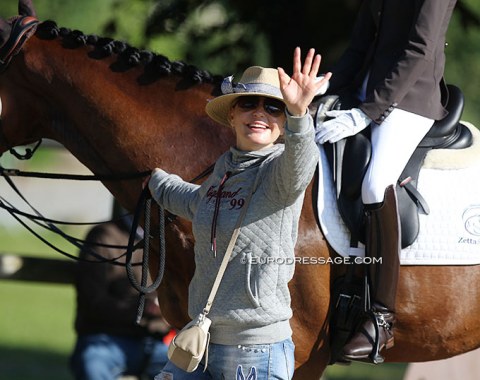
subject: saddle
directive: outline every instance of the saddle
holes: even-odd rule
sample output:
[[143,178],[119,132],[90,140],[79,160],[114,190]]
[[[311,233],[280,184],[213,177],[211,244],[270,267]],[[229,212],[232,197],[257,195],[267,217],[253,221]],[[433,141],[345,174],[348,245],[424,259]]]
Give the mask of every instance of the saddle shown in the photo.
[[[460,89],[453,85],[448,85],[448,99],[446,107],[448,114],[444,119],[435,122],[428,133],[420,143],[408,162],[397,183],[396,187],[401,225],[402,248],[409,246],[415,241],[419,232],[419,213],[429,214],[429,205],[416,188],[419,173],[426,154],[432,149],[460,149],[469,147],[472,143],[472,135],[469,129],[464,125],[460,121],[464,106],[464,96]],[[370,129],[368,128],[360,133],[333,144],[326,143],[324,146],[331,170],[335,187],[338,210],[351,234],[351,246],[357,246],[358,242],[364,243],[365,229],[363,206],[361,198],[361,185],[371,157]],[[312,104],[315,114],[315,127],[327,119],[325,113],[330,110],[350,109],[352,103],[335,95],[328,95],[320,98]]]

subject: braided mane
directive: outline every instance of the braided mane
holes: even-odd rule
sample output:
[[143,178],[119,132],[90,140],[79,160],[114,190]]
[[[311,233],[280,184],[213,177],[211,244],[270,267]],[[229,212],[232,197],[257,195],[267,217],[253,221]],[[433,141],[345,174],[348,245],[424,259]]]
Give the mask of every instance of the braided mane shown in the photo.
[[95,35],[86,35],[82,32],[78,30],[72,30],[62,27],[58,27],[54,21],[48,20],[38,24],[36,34],[38,38],[50,40],[57,38],[61,38],[64,46],[71,49],[89,45],[95,48],[89,55],[92,59],[100,59],[115,55],[117,55],[117,60],[110,68],[115,71],[124,71],[142,65],[144,66],[144,74],[139,80],[140,84],[148,84],[168,75],[176,75],[189,82],[190,85],[209,83],[216,85],[220,84],[222,77],[200,69],[192,65],[179,61],[171,61],[165,56],[148,51],[132,47],[125,42]]

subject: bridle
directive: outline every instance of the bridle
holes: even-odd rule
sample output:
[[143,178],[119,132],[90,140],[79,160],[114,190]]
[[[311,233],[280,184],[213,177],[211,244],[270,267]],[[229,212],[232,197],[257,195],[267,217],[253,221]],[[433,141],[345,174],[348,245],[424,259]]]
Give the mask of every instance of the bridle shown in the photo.
[[[10,62],[14,56],[18,54],[26,42],[35,32],[39,22],[37,18],[30,16],[19,16],[13,20],[11,32],[9,37],[2,47],[0,47],[0,74],[6,71]],[[4,141],[6,146],[10,152],[12,154],[18,159],[24,160],[31,158],[40,145],[42,140],[37,141],[33,149],[27,148],[24,154],[18,153],[10,143],[3,130],[1,115],[0,113],[0,138]]]
[[6,70],[11,60],[21,49],[25,43],[35,32],[39,22],[37,18],[30,16],[19,16],[13,20],[11,32],[9,38],[0,49],[0,73]]

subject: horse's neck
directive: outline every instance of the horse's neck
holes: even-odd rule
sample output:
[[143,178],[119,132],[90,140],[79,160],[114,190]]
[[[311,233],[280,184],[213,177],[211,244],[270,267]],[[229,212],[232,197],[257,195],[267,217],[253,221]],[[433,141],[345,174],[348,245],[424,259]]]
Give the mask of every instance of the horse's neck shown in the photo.
[[34,38],[25,49],[25,64],[33,79],[33,86],[42,85],[42,89],[32,87],[31,91],[42,93],[49,108],[46,112],[51,118],[49,125],[45,126],[46,133],[66,146],[77,158],[95,173],[129,172],[148,169],[158,166],[181,175],[187,179],[202,171],[226,150],[232,139],[232,134],[223,127],[216,126],[205,116],[204,109],[207,100],[212,97],[212,85],[198,85],[185,90],[177,90],[178,77],[168,76],[149,85],[139,85],[137,80],[143,73],[143,68],[135,68],[122,73],[112,71],[111,67],[115,57],[96,60],[88,57],[89,48],[64,49],[58,40],[45,41]]

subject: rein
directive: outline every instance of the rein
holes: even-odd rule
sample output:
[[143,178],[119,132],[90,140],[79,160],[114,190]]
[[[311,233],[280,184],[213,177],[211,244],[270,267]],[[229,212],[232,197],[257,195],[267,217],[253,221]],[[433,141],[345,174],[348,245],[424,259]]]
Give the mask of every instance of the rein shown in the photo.
[[152,172],[150,170],[135,173],[123,174],[97,175],[83,175],[75,174],[55,173],[33,172],[27,171],[23,171],[16,169],[8,169],[0,166],[0,176],[7,177],[24,177],[48,179],[78,180],[81,181],[111,181],[128,180],[146,177]]
[[[70,225],[89,225],[105,223],[110,221],[84,223],[72,222],[67,222],[45,218],[25,197],[14,183],[9,177],[5,176],[6,181],[12,189],[25,203],[34,213],[29,213],[21,211],[15,207],[3,197],[0,195],[0,207],[6,211],[26,229],[45,244],[59,253],[69,258],[80,261],[96,263],[100,262],[104,263],[107,262],[115,265],[124,266],[125,264],[118,263],[117,260],[126,255],[126,253],[112,259],[106,259],[90,248],[91,246],[104,247],[116,249],[126,249],[126,246],[113,245],[100,243],[95,243],[80,239],[74,237],[65,233],[55,225],[57,224]],[[87,251],[92,256],[97,260],[82,259],[76,256],[70,254],[53,245],[36,232],[22,220],[19,216],[25,217],[35,224],[60,236],[76,247]],[[141,245],[140,241],[135,250]]]
[[[159,257],[157,275],[151,285],[147,286],[150,253],[151,223],[151,216],[152,198],[148,187],[144,188],[140,195],[135,211],[126,252],[115,258],[107,260],[91,249],[88,245],[106,246],[110,248],[116,248],[120,249],[125,247],[93,243],[77,239],[61,231],[55,224],[81,224],[61,222],[46,218],[32,206],[15,185],[10,177],[15,176],[22,177],[89,181],[93,180],[102,181],[120,180],[142,178],[148,176],[152,171],[146,171],[128,174],[96,175],[78,175],[54,173],[32,172],[27,172],[16,169],[7,169],[0,166],[0,176],[3,176],[9,185],[36,214],[30,214],[18,210],[0,196],[0,208],[4,209],[31,233],[44,243],[61,254],[78,261],[80,258],[61,250],[46,240],[20,219],[18,215],[26,217],[38,225],[58,234],[77,248],[87,250],[96,260],[84,260],[92,262],[106,262],[115,265],[125,265],[130,284],[140,293],[136,319],[136,323],[140,324],[144,309],[146,294],[154,292],[159,286],[164,276],[166,251],[165,242],[165,210],[158,204],[158,219]],[[133,271],[133,265],[140,265],[132,262],[133,252],[143,244],[142,266],[140,284],[137,280]],[[143,210],[144,214],[144,239],[135,245],[136,233]],[[190,181],[194,183],[209,175],[213,170],[214,165],[213,164]],[[125,264],[115,261],[124,256],[127,258]],[[174,221],[171,216],[168,221]],[[81,223],[85,224],[95,224],[93,223]]]
[[[127,275],[131,284],[140,294],[139,302],[137,312],[136,323],[140,324],[144,309],[145,303],[145,295],[156,290],[162,281],[165,267],[165,237],[164,208],[158,205],[158,214],[159,224],[158,229],[160,258],[158,262],[158,268],[157,276],[150,286],[147,286],[150,252],[150,240],[153,236],[150,235],[150,231],[152,198],[148,187],[145,187],[142,192],[135,212],[130,233],[126,255],[126,267]],[[142,208],[144,211],[145,222],[144,229],[144,241],[142,267],[140,285],[138,282],[133,271],[132,262],[132,254],[135,249],[134,244],[136,236],[136,231],[139,224]]]

